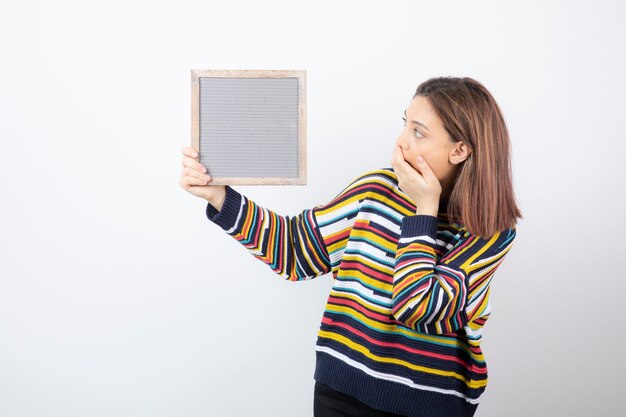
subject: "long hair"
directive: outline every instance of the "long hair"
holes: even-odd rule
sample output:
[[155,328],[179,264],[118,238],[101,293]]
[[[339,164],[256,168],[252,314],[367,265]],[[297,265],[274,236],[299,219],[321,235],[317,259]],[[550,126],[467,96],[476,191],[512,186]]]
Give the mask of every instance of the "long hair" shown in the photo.
[[417,88],[413,98],[418,95],[425,97],[441,119],[446,130],[450,135],[452,141],[463,141],[472,152],[458,169],[452,192],[449,197],[446,210],[449,219],[459,219],[468,232],[481,237],[488,237],[498,232],[515,226],[518,218],[523,218],[516,203],[512,182],[509,133],[500,109],[490,92],[480,82],[468,77],[435,77],[422,82]]

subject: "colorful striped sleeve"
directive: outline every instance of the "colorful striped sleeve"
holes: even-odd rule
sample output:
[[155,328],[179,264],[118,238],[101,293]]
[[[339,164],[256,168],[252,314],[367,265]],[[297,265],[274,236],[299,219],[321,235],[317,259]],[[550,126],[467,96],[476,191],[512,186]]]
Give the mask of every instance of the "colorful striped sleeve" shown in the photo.
[[309,279],[330,272],[330,266],[325,246],[317,228],[312,209],[308,209],[293,217],[279,215],[272,211],[258,205],[232,188],[227,185],[225,199],[222,209],[218,212],[211,204],[207,204],[206,213],[207,218],[223,228],[227,233],[238,241],[254,256],[265,263],[276,273],[287,280],[298,281]]
[[437,255],[441,253],[436,237],[438,220],[435,216],[425,215],[413,215],[402,218],[401,233],[397,248],[394,271],[392,298],[392,313],[396,319],[408,327],[424,333],[435,334],[442,334],[454,332],[467,325],[470,331],[480,329],[490,314],[489,296],[490,284],[494,273],[511,247],[516,234],[515,227],[497,233],[489,238],[481,238],[468,233],[452,248],[439,259]]
[[333,275],[337,276],[342,259],[356,218],[367,195],[372,192],[372,181],[373,175],[368,172],[355,179],[338,194],[328,203],[322,206],[317,206],[314,210],[314,214],[322,237],[325,242]]

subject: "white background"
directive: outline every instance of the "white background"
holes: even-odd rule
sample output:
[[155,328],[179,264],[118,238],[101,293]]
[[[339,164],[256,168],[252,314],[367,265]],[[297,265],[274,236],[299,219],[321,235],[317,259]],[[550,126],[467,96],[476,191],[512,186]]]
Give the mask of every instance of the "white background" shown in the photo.
[[314,343],[332,276],[301,283],[286,283],[205,217],[205,202],[179,188],[181,147],[190,144],[190,69],[306,69],[308,81],[308,185],[241,187],[237,190],[280,214],[289,215],[328,201],[352,179],[370,169],[388,167],[393,142],[402,128],[401,116],[419,82],[436,75],[470,76],[482,82],[496,97],[511,131],[515,191],[524,218],[518,225],[516,242],[492,282],[492,315],[485,327],[483,346],[490,378],[476,416],[622,416],[625,367],[623,241],[626,66],[624,49],[626,7],[623,2],[481,1],[308,2],[284,1],[179,1],[175,2],[3,0],[0,13],[0,416],[312,416]]

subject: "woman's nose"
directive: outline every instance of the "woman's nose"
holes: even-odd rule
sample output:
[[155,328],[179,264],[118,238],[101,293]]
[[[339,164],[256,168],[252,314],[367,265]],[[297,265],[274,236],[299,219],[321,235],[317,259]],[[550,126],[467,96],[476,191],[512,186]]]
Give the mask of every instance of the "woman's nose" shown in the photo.
[[406,141],[404,140],[404,136],[402,133],[401,136],[400,134],[396,140],[396,144],[401,147],[401,148],[406,149]]

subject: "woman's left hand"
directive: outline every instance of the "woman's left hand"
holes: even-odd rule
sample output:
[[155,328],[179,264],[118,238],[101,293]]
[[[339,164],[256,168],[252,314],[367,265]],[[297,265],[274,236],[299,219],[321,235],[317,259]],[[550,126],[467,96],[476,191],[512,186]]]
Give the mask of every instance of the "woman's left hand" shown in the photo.
[[403,152],[400,147],[396,145],[392,154],[391,162],[398,179],[399,186],[403,192],[413,199],[416,205],[416,214],[428,214],[436,216],[439,208],[439,203],[442,190],[441,184],[425,159],[420,161],[418,156],[416,160],[416,164],[419,170],[414,169],[404,158]]

